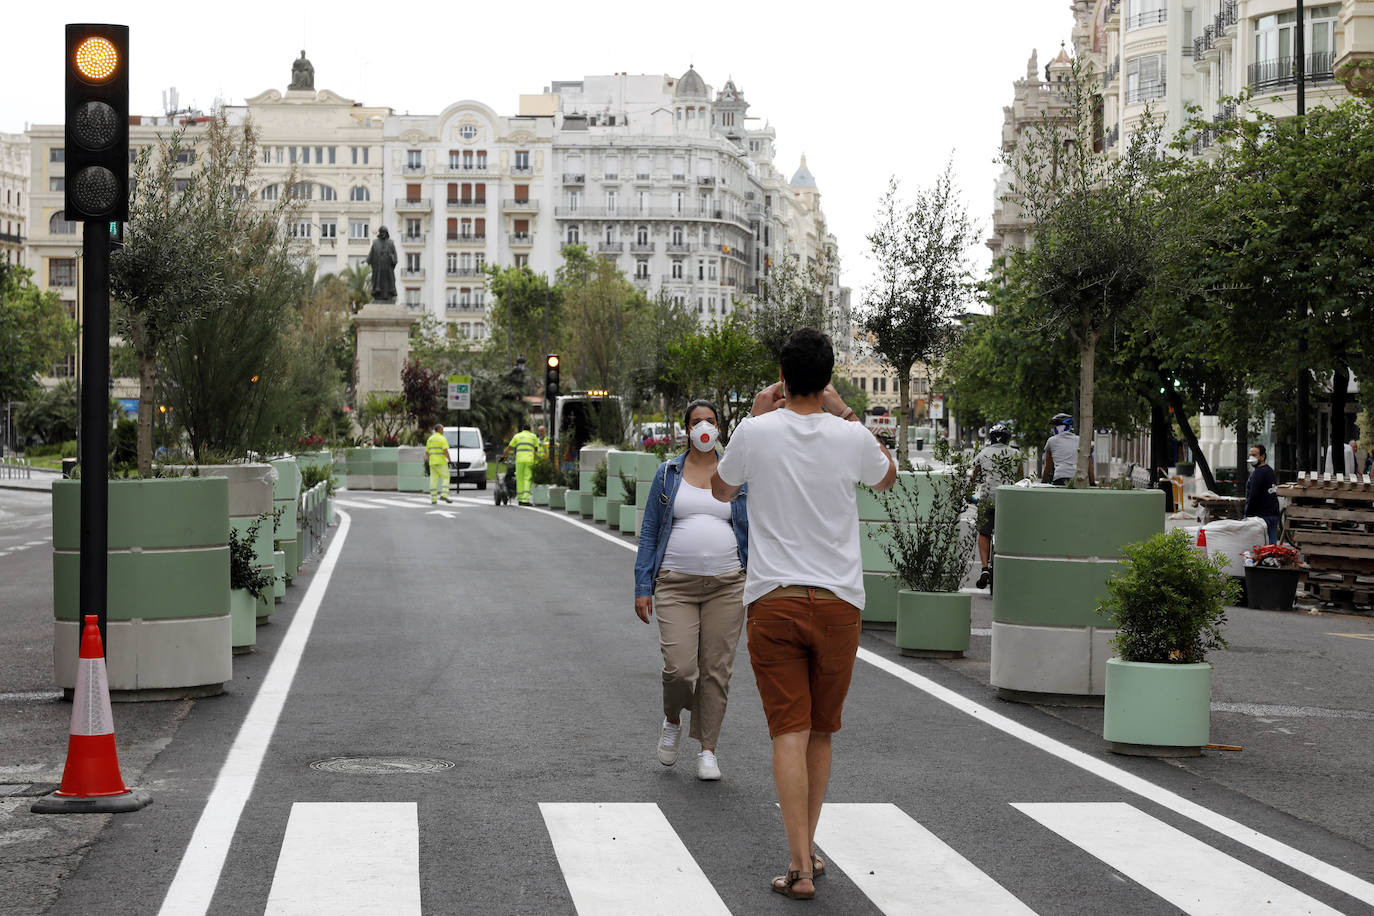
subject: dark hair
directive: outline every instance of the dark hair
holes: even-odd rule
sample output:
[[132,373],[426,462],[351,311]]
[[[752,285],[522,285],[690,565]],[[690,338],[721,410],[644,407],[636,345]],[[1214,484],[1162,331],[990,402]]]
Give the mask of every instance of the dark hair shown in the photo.
[[830,340],[816,328],[804,327],[792,333],[782,347],[780,355],[780,365],[788,396],[807,396],[822,392],[831,380],[834,363],[834,354]]
[[521,423],[521,431],[531,431],[530,422],[527,420],[523,420]]
[[1267,452],[1266,447],[1262,444],[1258,443],[1254,443],[1251,447],[1258,450],[1260,457],[1267,458]]
[[691,414],[698,408],[705,407],[711,410],[714,417],[714,423],[719,426],[719,411],[715,404],[709,400],[703,399],[696,399],[689,403],[686,408],[683,415],[683,425],[684,429],[690,429],[691,421],[690,423]]

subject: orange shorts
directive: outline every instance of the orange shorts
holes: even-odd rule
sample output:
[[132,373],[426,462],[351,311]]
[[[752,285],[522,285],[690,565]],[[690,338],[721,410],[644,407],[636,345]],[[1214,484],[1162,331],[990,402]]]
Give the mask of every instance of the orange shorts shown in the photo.
[[770,737],[805,730],[832,734],[841,728],[841,711],[849,687],[861,631],[860,610],[838,598],[786,597],[763,597],[749,605],[746,629],[750,658],[769,727]]

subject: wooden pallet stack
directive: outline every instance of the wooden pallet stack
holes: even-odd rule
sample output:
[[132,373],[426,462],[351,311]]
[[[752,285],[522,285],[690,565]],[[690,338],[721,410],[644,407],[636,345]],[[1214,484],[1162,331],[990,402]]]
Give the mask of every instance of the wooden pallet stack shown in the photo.
[[1309,568],[1304,577],[1307,593],[1324,601],[1348,608],[1369,607],[1374,596],[1374,483],[1367,475],[1355,475],[1302,473],[1296,482],[1278,486],[1278,495],[1290,501],[1283,517],[1289,539],[1300,549]]

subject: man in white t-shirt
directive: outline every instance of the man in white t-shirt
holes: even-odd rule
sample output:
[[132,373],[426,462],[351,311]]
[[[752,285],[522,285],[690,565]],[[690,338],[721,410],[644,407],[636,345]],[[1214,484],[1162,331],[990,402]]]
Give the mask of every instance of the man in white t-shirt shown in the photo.
[[858,646],[864,600],[856,494],[859,482],[886,491],[896,479],[896,468],[886,451],[830,385],[834,359],[830,341],[816,329],[802,328],[789,337],[780,355],[782,381],[756,395],[751,416],[736,428],[711,482],[717,500],[728,501],[747,481],[750,501],[749,562],[744,590],[750,657],[773,741],[773,773],[789,849],[788,874],[773,880],[772,889],[791,898],[813,897],[815,879],[826,867],[814,854],[814,833],[828,784],[832,735],[837,729]]

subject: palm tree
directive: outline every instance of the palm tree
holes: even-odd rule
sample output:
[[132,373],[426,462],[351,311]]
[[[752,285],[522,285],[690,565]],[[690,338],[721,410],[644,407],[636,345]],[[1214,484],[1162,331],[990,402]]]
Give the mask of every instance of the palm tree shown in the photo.
[[349,300],[354,313],[360,310],[362,306],[371,300],[370,266],[366,264],[344,266],[340,274],[348,290]]

